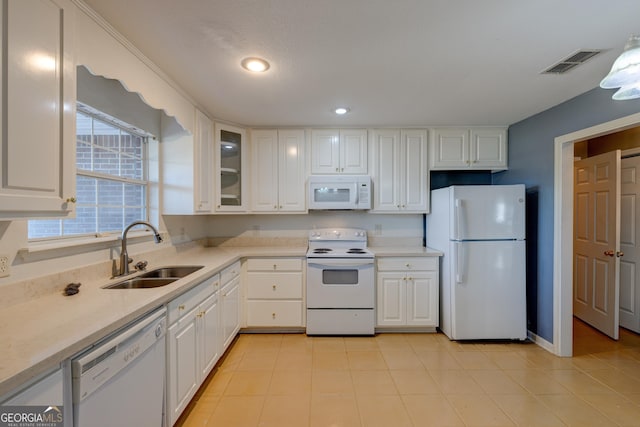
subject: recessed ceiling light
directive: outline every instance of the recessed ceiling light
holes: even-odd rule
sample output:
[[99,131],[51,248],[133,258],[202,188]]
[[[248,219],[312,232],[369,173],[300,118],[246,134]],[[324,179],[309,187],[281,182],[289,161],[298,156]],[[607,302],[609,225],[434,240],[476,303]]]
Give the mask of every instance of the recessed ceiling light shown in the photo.
[[347,107],[338,107],[334,109],[335,114],[339,115],[343,115],[349,112],[351,110]]
[[265,60],[260,58],[254,57],[249,57],[242,60],[241,63],[242,67],[249,71],[254,72],[263,72],[270,68],[270,64]]

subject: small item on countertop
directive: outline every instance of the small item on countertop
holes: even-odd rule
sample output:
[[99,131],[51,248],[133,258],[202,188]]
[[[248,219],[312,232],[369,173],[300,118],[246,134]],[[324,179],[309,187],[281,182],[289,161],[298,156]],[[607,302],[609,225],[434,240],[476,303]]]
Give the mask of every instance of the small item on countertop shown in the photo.
[[148,264],[148,263],[145,259],[144,261],[140,261],[134,265],[135,269],[139,271],[144,271],[146,268]]
[[81,285],[81,283],[70,283],[65,287],[64,292],[66,296],[70,296],[79,293],[79,288]]

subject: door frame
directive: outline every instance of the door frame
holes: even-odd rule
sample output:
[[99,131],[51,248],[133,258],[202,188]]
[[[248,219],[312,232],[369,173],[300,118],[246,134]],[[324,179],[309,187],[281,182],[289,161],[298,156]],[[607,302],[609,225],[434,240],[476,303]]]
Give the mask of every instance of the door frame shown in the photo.
[[571,357],[573,353],[573,219],[573,177],[574,143],[584,140],[601,136],[640,125],[640,113],[631,115],[577,131],[556,137],[554,141],[554,238],[553,289],[553,343],[550,348],[553,353],[560,356]]

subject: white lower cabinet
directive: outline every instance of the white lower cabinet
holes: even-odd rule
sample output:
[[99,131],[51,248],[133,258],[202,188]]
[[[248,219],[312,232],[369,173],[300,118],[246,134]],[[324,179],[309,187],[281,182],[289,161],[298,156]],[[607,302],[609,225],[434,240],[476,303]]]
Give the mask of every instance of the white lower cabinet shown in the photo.
[[303,327],[303,290],[304,286],[303,265],[303,258],[253,258],[247,260],[246,289],[246,323],[248,327]]
[[221,308],[220,321],[220,330],[222,345],[221,351],[224,352],[231,343],[238,332],[240,327],[240,262],[236,262],[222,271],[220,275],[222,286],[220,293],[220,304]]
[[59,368],[51,373],[46,375],[32,383],[5,400],[0,400],[0,406],[23,405],[41,405],[54,406],[52,405],[62,406],[64,398],[63,388],[64,380],[62,368]]
[[219,331],[219,303],[218,299],[220,279],[219,275],[215,275],[170,302],[168,308],[169,327],[168,331],[167,386],[167,425],[173,425],[190,401],[221,355],[220,341],[218,337]]
[[438,257],[378,257],[377,262],[377,326],[384,327],[427,327],[434,328],[438,326],[439,316],[439,280]]

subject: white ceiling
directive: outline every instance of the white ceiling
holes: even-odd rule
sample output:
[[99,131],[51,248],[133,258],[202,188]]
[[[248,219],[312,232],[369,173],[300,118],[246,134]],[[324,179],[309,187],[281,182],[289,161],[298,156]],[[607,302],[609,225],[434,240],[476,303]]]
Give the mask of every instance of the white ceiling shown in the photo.
[[[250,126],[409,126],[432,125],[510,125],[598,86],[631,33],[640,33],[640,0],[209,0],[84,0],[173,79],[214,118]],[[580,49],[603,49],[607,51],[563,75],[540,75],[541,71]],[[272,63],[269,71],[261,75],[250,74],[239,67],[240,61],[247,56],[260,56]],[[330,110],[340,104],[352,108],[347,116],[337,117]]]

